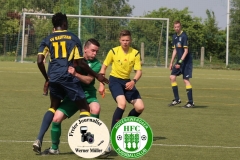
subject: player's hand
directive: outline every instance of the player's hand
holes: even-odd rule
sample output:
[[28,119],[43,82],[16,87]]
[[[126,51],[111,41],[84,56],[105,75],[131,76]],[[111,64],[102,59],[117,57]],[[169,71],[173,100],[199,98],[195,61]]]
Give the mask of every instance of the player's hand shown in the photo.
[[75,76],[76,72],[74,67],[70,66],[68,68],[68,73],[73,74],[71,75]]
[[124,89],[129,90],[133,90],[131,89],[135,86],[135,82],[132,80],[126,83],[126,88]]
[[172,63],[170,63],[169,66],[169,70],[172,70]]
[[179,69],[180,67],[179,63],[178,65],[177,63],[175,66],[176,69]]
[[104,83],[109,84],[109,80],[106,78],[105,78],[103,74],[98,74],[97,79],[98,81]]
[[43,95],[46,96],[48,95],[49,81],[45,81],[43,89]]

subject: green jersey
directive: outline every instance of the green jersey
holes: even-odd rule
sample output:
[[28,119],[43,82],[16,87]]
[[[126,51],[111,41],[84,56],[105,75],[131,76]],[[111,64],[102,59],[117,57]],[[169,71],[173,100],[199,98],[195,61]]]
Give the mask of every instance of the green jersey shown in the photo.
[[[76,102],[71,101],[68,97],[65,97],[63,101],[61,103],[58,109],[59,110],[62,112],[69,118],[73,115],[79,110],[75,103]],[[95,78],[90,84],[86,84],[82,82],[81,83],[82,88],[83,88],[86,99],[88,104],[92,103],[93,102],[98,102],[96,94],[96,89],[94,86],[95,82]],[[90,68],[97,73],[100,71],[101,67],[101,63],[96,59],[92,60],[87,62]],[[79,66],[77,69],[77,71],[81,73],[80,74],[84,75],[88,75],[89,74],[82,70],[81,69]]]
[[[89,66],[94,72],[99,73],[100,69],[101,69],[101,65],[100,61],[95,58],[96,59],[91,60],[87,60],[87,62]],[[94,86],[95,82],[95,78],[90,84],[86,84],[82,82],[80,82],[82,87],[84,91],[90,91],[88,92],[95,91],[96,91],[96,88]],[[88,74],[87,72],[83,70],[79,67],[78,66],[77,71],[81,74],[87,76]]]

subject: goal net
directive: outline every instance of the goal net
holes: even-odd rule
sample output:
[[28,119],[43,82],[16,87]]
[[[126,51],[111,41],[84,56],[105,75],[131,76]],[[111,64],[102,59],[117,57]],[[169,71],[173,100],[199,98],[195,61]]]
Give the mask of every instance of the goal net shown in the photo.
[[[86,40],[90,38],[94,38],[99,41],[101,46],[99,51],[97,57],[102,62],[110,49],[114,47],[119,45],[119,34],[121,30],[126,29],[131,31],[132,37],[132,42],[131,46],[136,49],[140,51],[143,65],[156,66],[167,66],[168,52],[168,38],[169,18],[154,18],[132,17],[99,16],[81,15],[67,15],[68,19],[69,26],[68,31],[72,32],[78,36],[83,44]],[[53,14],[37,13],[29,13],[23,12],[22,17],[22,26],[18,36],[17,53],[16,61],[23,63],[24,62],[32,62],[36,61],[36,57],[41,40],[46,36],[52,33],[52,28],[53,30],[51,19]]]

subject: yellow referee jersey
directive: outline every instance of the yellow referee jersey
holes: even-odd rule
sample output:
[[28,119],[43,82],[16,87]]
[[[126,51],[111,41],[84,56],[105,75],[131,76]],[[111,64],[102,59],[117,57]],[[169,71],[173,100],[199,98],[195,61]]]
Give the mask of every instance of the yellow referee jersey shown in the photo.
[[140,57],[140,53],[136,50],[131,47],[129,47],[128,53],[125,53],[120,45],[119,47],[112,48],[108,53],[106,59],[105,59],[103,64],[106,66],[109,66],[112,62],[112,69],[110,75],[115,77],[117,78],[126,79],[130,79],[130,74],[133,68],[135,69],[133,70],[141,70],[141,64]]

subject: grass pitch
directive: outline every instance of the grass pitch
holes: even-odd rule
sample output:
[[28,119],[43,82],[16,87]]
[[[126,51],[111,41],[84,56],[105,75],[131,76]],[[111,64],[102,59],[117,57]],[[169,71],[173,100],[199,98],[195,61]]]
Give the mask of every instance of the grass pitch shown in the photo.
[[[239,136],[240,130],[240,109],[239,104],[240,78],[239,71],[223,70],[194,69],[191,81],[193,88],[193,94],[196,107],[192,109],[185,109],[180,107],[187,102],[187,98],[184,85],[181,77],[178,77],[179,92],[182,104],[175,107],[168,107],[167,104],[171,102],[173,96],[169,80],[170,70],[162,68],[143,68],[143,75],[137,85],[145,104],[146,108],[141,117],[149,123],[152,128],[154,135],[154,140],[153,145],[148,153],[140,159],[163,160],[200,160],[204,159],[213,160],[237,160],[240,156],[240,140]],[[67,142],[67,132],[72,123],[78,118],[78,114],[63,122],[60,149],[61,154],[57,156],[40,156],[35,154],[32,150],[32,143],[36,138],[44,114],[49,107],[50,102],[49,97],[42,96],[42,89],[44,82],[43,78],[35,63],[24,64],[12,62],[0,62],[0,120],[1,124],[0,131],[0,160],[51,159],[79,159],[79,157],[72,152]],[[110,129],[112,114],[116,108],[116,104],[108,91],[104,99],[99,96],[99,100],[102,108],[100,118]],[[51,146],[50,131],[48,131],[45,136],[42,150]],[[108,159],[114,159],[119,160],[124,159],[113,152]],[[124,114],[126,116],[132,107],[128,104],[127,108]]]

